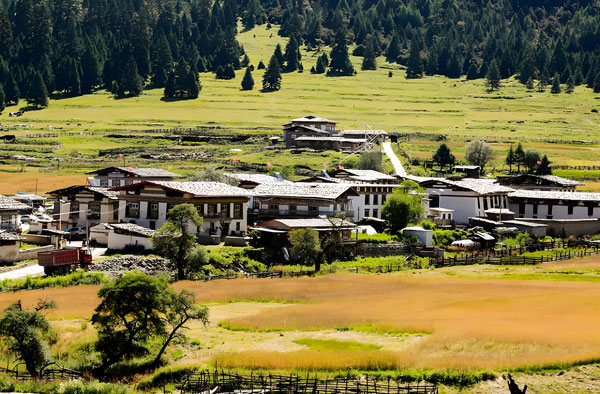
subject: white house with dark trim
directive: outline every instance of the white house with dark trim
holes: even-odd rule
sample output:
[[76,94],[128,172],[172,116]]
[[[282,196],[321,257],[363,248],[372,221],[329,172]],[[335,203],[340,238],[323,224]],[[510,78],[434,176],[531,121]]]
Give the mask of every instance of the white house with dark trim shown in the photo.
[[178,178],[181,178],[181,175],[160,168],[116,166],[89,172],[88,175],[93,175],[97,186],[101,187],[112,188],[147,181],[172,181]]

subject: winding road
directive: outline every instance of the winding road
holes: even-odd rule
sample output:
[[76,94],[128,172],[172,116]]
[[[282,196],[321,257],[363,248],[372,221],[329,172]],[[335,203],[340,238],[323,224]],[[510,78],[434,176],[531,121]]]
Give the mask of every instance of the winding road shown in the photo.
[[399,159],[393,150],[393,149],[390,142],[383,142],[382,145],[385,153],[390,160],[394,168],[394,171],[396,175],[402,176],[406,176],[406,172]]

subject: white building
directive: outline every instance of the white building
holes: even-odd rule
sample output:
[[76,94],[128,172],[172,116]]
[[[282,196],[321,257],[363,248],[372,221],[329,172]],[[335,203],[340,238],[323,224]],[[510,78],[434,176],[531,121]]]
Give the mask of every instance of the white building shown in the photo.
[[118,221],[118,208],[117,193],[107,188],[81,185],[79,186],[73,186],[48,192],[48,194],[55,198],[53,214],[52,218],[60,222],[60,228],[94,226],[99,223],[114,222]]
[[119,167],[110,167],[94,171],[88,173],[88,175],[93,175],[97,186],[104,187],[116,187],[128,185],[145,181],[172,181],[177,178],[181,178],[181,175],[160,168],[140,167],[132,167],[123,166]]
[[185,203],[193,204],[203,219],[202,225],[198,227],[191,227],[189,231],[197,234],[201,241],[210,242],[208,238],[222,238],[229,235],[245,235],[248,227],[247,216],[248,203],[251,192],[247,190],[221,183],[213,182],[144,182],[120,187],[111,190],[118,192],[119,205],[118,214],[118,221],[122,223],[133,223],[151,229],[159,229],[167,220],[167,211],[178,204]]
[[516,190],[509,194],[509,209],[515,213],[517,218],[550,219],[587,219],[600,218],[600,193],[592,193],[561,191],[545,191],[523,190]]

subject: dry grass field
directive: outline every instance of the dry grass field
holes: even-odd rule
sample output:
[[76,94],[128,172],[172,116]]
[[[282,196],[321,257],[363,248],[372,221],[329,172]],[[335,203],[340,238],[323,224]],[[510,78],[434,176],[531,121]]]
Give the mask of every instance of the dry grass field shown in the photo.
[[[501,369],[562,363],[566,364],[598,358],[600,354],[600,288],[598,281],[600,257],[528,267],[508,267],[472,266],[381,275],[336,274],[312,278],[247,280],[175,283],[176,288],[188,288],[196,293],[197,301],[210,306],[210,327],[191,324],[188,335],[200,343],[200,347],[186,350],[177,358],[176,365],[216,361],[219,366],[303,370],[335,370],[353,368],[368,370],[395,370],[399,368],[472,369]],[[95,336],[88,320],[97,304],[97,285],[0,294],[0,309],[20,298],[27,307],[42,298],[55,300],[59,307],[48,314],[59,334],[59,342],[53,347],[56,352],[67,353],[77,341],[88,342]]]

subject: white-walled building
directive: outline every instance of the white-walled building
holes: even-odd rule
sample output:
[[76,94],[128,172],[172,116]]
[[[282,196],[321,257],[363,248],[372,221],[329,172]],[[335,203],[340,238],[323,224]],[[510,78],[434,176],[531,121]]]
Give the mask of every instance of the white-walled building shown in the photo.
[[229,235],[245,235],[248,227],[247,214],[250,191],[222,183],[212,182],[143,182],[111,189],[117,192],[119,201],[118,222],[123,223],[133,223],[151,229],[159,229],[167,220],[167,211],[178,204],[187,203],[194,205],[203,219],[202,225],[198,227],[193,227],[188,230],[197,234],[200,239],[212,237],[222,238]]
[[100,223],[113,223],[118,221],[118,208],[117,193],[107,188],[81,185],[79,186],[72,186],[62,189],[55,190],[47,193],[55,198],[53,215],[52,218],[60,222],[60,228],[94,226]]
[[520,174],[513,176],[506,176],[497,178],[496,183],[519,190],[555,191],[574,192],[578,186],[583,185],[580,182],[573,180],[553,175]]
[[96,183],[96,186],[109,188],[124,186],[145,181],[172,181],[177,178],[181,178],[181,175],[160,168],[140,167],[133,167],[122,166],[118,167],[109,167],[87,173],[89,175],[93,175]]
[[517,218],[548,219],[587,219],[600,218],[600,193],[592,193],[561,191],[516,190],[508,195],[510,210],[514,212]]
[[31,207],[4,195],[0,195],[0,229],[5,230],[19,230],[21,222],[20,219],[21,215],[21,211],[31,212]]

